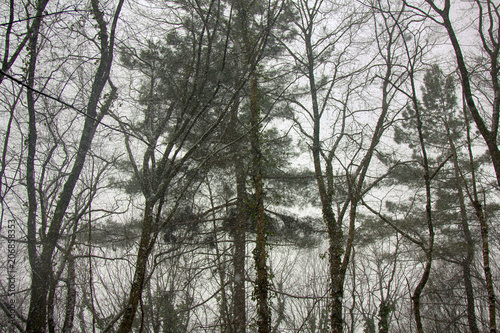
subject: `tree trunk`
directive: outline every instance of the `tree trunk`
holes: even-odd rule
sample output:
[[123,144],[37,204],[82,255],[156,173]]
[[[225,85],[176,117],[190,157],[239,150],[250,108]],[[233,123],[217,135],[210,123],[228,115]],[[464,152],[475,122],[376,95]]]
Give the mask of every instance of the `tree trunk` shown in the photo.
[[496,333],[496,298],[493,279],[491,271],[489,251],[489,232],[487,223],[481,203],[477,200],[473,203],[476,211],[476,214],[480,223],[482,243],[483,264],[484,274],[485,272],[486,287],[488,295],[489,323],[489,333]]
[[482,244],[483,266],[485,277],[488,296],[489,322],[489,329],[490,333],[497,333],[496,324],[496,298],[493,280],[491,272],[489,253],[489,246],[488,227],[485,215],[484,214],[483,208],[479,200],[476,181],[474,161],[472,146],[472,141],[470,133],[471,132],[467,122],[467,115],[464,107],[464,118],[466,119],[467,131],[467,141],[472,180],[472,194],[469,194],[469,198],[475,210],[476,215],[480,223]]
[[47,320],[48,332],[51,333],[55,333],[56,328],[56,324],[54,318],[54,309],[55,305],[54,303],[56,295],[55,296],[57,286],[58,284],[58,278],[57,274],[52,274],[50,284],[49,290],[47,298]]
[[464,238],[466,242],[466,250],[465,257],[461,263],[467,304],[467,315],[469,326],[471,333],[479,333],[475,311],[474,290],[472,283],[472,279],[471,268],[474,257],[474,244],[469,227],[464,194],[459,182],[460,181],[457,168],[459,164],[455,164],[455,174],[457,178],[457,190],[460,203],[460,209],[462,229],[464,234]]
[[[42,272],[43,267],[37,252],[36,236],[37,232],[36,219],[37,221],[37,201],[35,181],[35,160],[37,140],[37,134],[35,104],[34,92],[30,89],[27,92],[27,96],[29,123],[27,170],[26,176],[27,180],[28,212],[27,230],[28,250],[28,255],[32,273],[30,306],[26,330],[29,333],[41,333],[46,331],[46,311],[47,307],[46,300],[47,294],[49,287],[49,279],[50,273]],[[33,22],[33,30],[29,42],[29,58],[27,83],[29,87],[34,88],[35,73],[37,58],[38,39],[41,20],[38,20]]]
[[143,220],[141,237],[136,261],[134,277],[131,285],[127,302],[125,306],[125,310],[121,321],[116,333],[126,333],[131,332],[133,323],[142,294],[145,278],[147,271],[147,266],[148,258],[152,248],[152,244],[155,240],[151,237],[153,225],[153,211],[155,203],[148,200],[146,201]]
[[427,248],[422,247],[425,252],[426,260],[424,270],[419,282],[416,287],[412,296],[414,316],[418,333],[424,333],[421,315],[421,295],[429,279],[433,259],[434,241],[434,229],[432,217],[431,181],[431,175],[430,168],[423,131],[422,116],[417,98],[414,75],[414,65],[410,63],[410,68],[409,73],[412,92],[412,102],[416,117],[416,123],[420,147],[420,151],[422,158],[422,165],[424,173],[425,199],[426,197],[425,216],[426,222],[429,234]]
[[263,199],[264,201],[262,166],[262,154],[260,146],[260,111],[258,103],[258,91],[257,74],[253,72],[250,79],[251,97],[250,106],[251,110],[251,124],[252,128],[250,134],[252,151],[253,177],[255,192],[254,210],[253,214],[255,219],[256,235],[256,245],[254,251],[254,255],[257,274],[255,292],[257,300],[257,316],[258,314],[257,324],[259,333],[271,333],[271,315],[269,305],[269,291],[268,270],[266,262],[267,255],[266,250],[266,230]]
[[[234,164],[236,180],[237,204],[237,214],[235,220],[233,239],[234,245],[233,261],[234,277],[233,304],[233,333],[246,333],[246,303],[245,280],[246,235],[247,213],[246,180],[245,170],[242,161],[241,155],[239,151],[241,147],[238,143],[234,143],[234,148],[235,160]],[[238,136],[237,128],[238,122],[239,96],[236,96],[232,111],[231,120],[231,126],[233,130],[232,140],[237,140]]]
[[263,182],[261,140],[260,112],[257,75],[256,71],[259,59],[256,56],[256,48],[265,48],[250,37],[251,33],[251,27],[249,23],[249,7],[253,5],[241,0],[235,2],[237,10],[237,14],[244,54],[245,64],[249,74],[250,86],[250,139],[252,162],[252,174],[255,196],[253,204],[252,216],[255,222],[256,236],[256,244],[253,252],[257,277],[256,275],[255,295],[257,302],[257,328],[259,333],[271,333],[271,315],[269,305],[269,291],[268,270],[266,262],[267,255],[266,248],[266,229],[264,213],[264,199]]
[[330,324],[332,333],[343,333],[343,296],[344,292],[343,285],[344,280],[341,273],[342,260],[342,235],[335,221],[329,221],[328,229],[329,241],[329,246],[330,286],[331,290],[330,295]]
[[414,318],[416,323],[417,331],[419,333],[423,333],[425,332],[423,328],[421,313],[421,295],[429,278],[431,268],[432,258],[429,254],[426,254],[427,261],[426,261],[423,274],[411,298],[413,303],[413,308]]
[[68,255],[67,278],[67,290],[65,316],[63,327],[61,333],[71,333],[73,328],[73,322],[75,310],[76,302],[76,294],[75,277],[76,279],[75,270],[75,260],[71,253]]
[[458,161],[456,147],[454,143],[447,123],[445,121],[445,126],[447,131],[448,139],[453,154],[454,170],[457,192],[459,202],[461,222],[464,239],[466,243],[465,258],[462,260],[461,265],[466,295],[467,309],[467,315],[469,326],[471,333],[479,333],[479,329],[477,325],[477,320],[475,312],[474,291],[472,284],[471,266],[474,258],[474,242],[472,238],[469,226],[466,206],[465,201],[465,197],[462,185],[463,183],[460,173],[460,167]]
[[15,0],[10,0],[10,14],[9,21],[5,35],[5,45],[1,68],[0,75],[0,85],[5,77],[5,76],[17,59],[27,42],[30,46],[33,38],[38,38],[39,29],[44,16],[43,13],[48,2],[48,0],[42,0],[38,1],[35,16],[30,18],[32,23],[27,30],[26,35],[16,47],[16,49],[10,57],[9,50],[10,39],[12,32],[12,27],[15,22],[14,10]]
[[379,309],[378,316],[379,314],[379,319],[378,323],[379,333],[389,333],[390,323],[390,316],[392,309],[392,305],[386,300],[382,300],[379,305]]

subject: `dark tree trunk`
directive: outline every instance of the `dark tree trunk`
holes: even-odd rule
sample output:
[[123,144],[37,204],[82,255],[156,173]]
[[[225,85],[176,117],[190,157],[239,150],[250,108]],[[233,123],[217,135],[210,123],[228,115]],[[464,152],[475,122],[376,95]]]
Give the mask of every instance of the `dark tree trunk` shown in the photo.
[[382,300],[379,305],[379,319],[378,323],[379,333],[389,333],[390,323],[390,315],[392,310],[392,306],[389,301],[383,300]]
[[485,276],[487,293],[488,293],[489,324],[489,333],[496,333],[496,298],[493,279],[491,270],[489,250],[489,232],[487,223],[485,215],[483,209],[482,204],[477,200],[473,203],[476,211],[476,215],[480,223],[482,246],[483,264],[483,268]]
[[[25,36],[17,46],[15,50],[12,54],[9,54],[10,50],[10,39],[12,32],[12,28],[15,22],[15,0],[10,0],[9,17],[9,21],[5,35],[4,53],[1,66],[0,77],[0,84],[1,84],[7,73],[15,62],[26,44],[27,42],[30,46],[34,38],[38,38],[39,29],[44,16],[43,13],[48,2],[48,0],[39,0],[37,6],[35,16],[31,18],[31,25],[28,29]],[[31,87],[33,86],[27,84]]]
[[[488,128],[475,102],[473,92],[471,86],[470,77],[462,50],[450,19],[450,12],[451,4],[449,0],[446,0],[443,10],[440,10],[432,0],[426,0],[436,13],[440,15],[443,20],[442,24],[445,28],[447,32],[455,52],[458,67],[460,74],[463,93],[468,109],[481,135],[485,141],[493,164],[497,180],[497,183],[500,187],[500,151],[497,140],[498,134],[500,111],[500,87],[498,75],[498,56],[500,49],[500,44],[498,40],[493,42],[494,49],[489,49],[485,50],[489,54],[490,58],[491,71],[490,71],[494,93],[491,120],[491,129]],[[473,182],[474,190],[474,198],[471,198],[472,202],[481,226],[483,261],[488,296],[489,318],[489,329],[490,333],[496,333],[496,299],[489,262],[489,251],[488,230],[482,206],[478,199],[474,178]],[[498,16],[498,8],[488,2],[488,10],[490,15]],[[480,15],[483,15],[482,3],[476,2],[480,9]],[[482,30],[482,17],[478,28]],[[491,37],[498,35],[489,33]],[[485,38],[481,31],[481,38]],[[491,12],[492,8],[496,8]]]
[[329,243],[329,252],[330,280],[331,278],[330,286],[331,290],[330,295],[330,317],[331,333],[343,333],[343,310],[344,280],[341,272],[342,260],[342,246],[343,242],[338,240],[342,240],[342,234],[335,222],[335,220],[328,225]]
[[259,333],[271,333],[271,315],[269,305],[269,291],[268,270],[266,262],[267,255],[266,248],[266,229],[264,213],[264,206],[263,202],[264,198],[263,185],[262,162],[262,154],[260,144],[260,110],[258,102],[258,85],[255,71],[250,78],[251,98],[250,104],[251,112],[251,124],[252,128],[250,134],[252,153],[252,173],[255,191],[255,198],[253,215],[254,215],[256,231],[256,245],[254,251],[254,255],[257,274],[255,292],[257,300],[257,324]]
[[153,246],[155,240],[151,238],[153,226],[153,212],[155,203],[148,200],[146,201],[142,225],[142,229],[138,252],[136,261],[134,277],[131,285],[127,302],[125,306],[125,310],[119,326],[116,333],[126,333],[131,332],[135,317],[142,294],[147,268],[148,258]]
[[[465,257],[461,263],[467,304],[467,315],[469,326],[471,333],[479,333],[479,329],[477,325],[477,320],[475,312],[475,304],[474,289],[472,283],[471,267],[474,259],[474,244],[469,227],[464,194],[461,186],[457,185],[457,190],[460,203],[460,209],[462,229],[466,243],[466,250]],[[457,171],[458,164],[455,167],[455,174],[457,178],[457,183],[459,185],[458,170]]]
[[70,254],[68,255],[67,278],[67,289],[65,316],[63,327],[61,333],[71,333],[73,330],[73,322],[75,310],[76,302],[76,294],[77,296],[75,281],[76,277],[75,270],[75,258]]
[[250,22],[249,9],[253,4],[240,0],[235,2],[240,33],[243,49],[243,55],[245,60],[245,64],[249,74],[250,92],[250,139],[252,163],[252,177],[255,194],[254,201],[252,204],[252,216],[255,224],[256,238],[256,244],[253,252],[256,270],[255,297],[257,301],[257,329],[259,333],[271,333],[271,314],[269,304],[269,281],[268,270],[266,262],[267,255],[266,248],[266,226],[264,214],[264,201],[261,138],[261,121],[257,75],[256,71],[259,60],[257,56],[258,52],[262,52],[265,46],[265,40],[267,40],[267,36],[259,36],[264,43],[260,46],[258,40],[252,40],[251,33],[252,35]]
[[[35,179],[35,160],[37,140],[37,134],[35,104],[35,98],[33,90],[29,89],[27,95],[29,122],[27,169],[28,218],[27,227],[28,253],[32,273],[30,306],[26,330],[29,333],[41,333],[46,331],[46,310],[47,308],[46,299],[49,287],[49,280],[50,272],[47,274],[43,269],[37,250],[37,228],[36,224],[37,216],[37,201]],[[34,88],[35,71],[36,67],[39,31],[41,22],[38,20],[33,22],[33,30],[29,40],[29,58],[27,83],[30,88]]]

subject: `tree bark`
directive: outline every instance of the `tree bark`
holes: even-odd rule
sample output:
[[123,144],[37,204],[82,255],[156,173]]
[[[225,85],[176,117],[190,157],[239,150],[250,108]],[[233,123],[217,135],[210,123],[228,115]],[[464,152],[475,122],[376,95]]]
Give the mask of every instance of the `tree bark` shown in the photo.
[[305,31],[305,39],[307,58],[307,66],[309,83],[313,112],[313,123],[312,152],[314,165],[315,175],[322,207],[323,220],[327,228],[329,243],[328,253],[330,288],[330,298],[329,302],[330,318],[329,317],[331,331],[334,333],[343,333],[343,312],[342,308],[343,300],[343,279],[341,275],[342,258],[343,250],[343,235],[332,208],[332,195],[325,185],[321,162],[320,124],[321,122],[314,69],[314,58],[311,37],[311,31]]
[[472,194],[469,194],[469,198],[475,210],[476,215],[480,223],[482,244],[483,268],[485,275],[486,287],[488,295],[489,323],[489,327],[490,333],[497,333],[496,324],[496,297],[493,280],[491,272],[489,250],[488,226],[484,213],[483,208],[479,200],[476,181],[474,161],[470,131],[470,128],[467,124],[467,141],[472,180]]
[[[252,216],[255,224],[256,234],[256,243],[253,252],[256,271],[255,294],[257,302],[257,329],[259,333],[270,333],[272,328],[271,325],[271,314],[269,304],[269,281],[268,270],[266,261],[267,255],[266,249],[267,235],[266,225],[264,213],[264,202],[263,179],[261,141],[260,109],[258,92],[257,67],[259,60],[255,51],[262,51],[265,44],[259,45],[258,40],[252,40],[250,29],[249,16],[249,10],[252,5],[240,0],[235,2],[239,27],[240,31],[246,68],[249,74],[250,94],[250,139],[252,163],[252,177],[254,189],[254,200],[252,204]],[[260,36],[263,41],[267,40],[267,31],[265,36]]]
[[459,184],[460,181],[458,171],[458,161],[455,160],[455,174],[457,178],[457,192],[460,204],[460,210],[462,229],[466,243],[466,249],[465,258],[463,259],[461,264],[467,303],[467,315],[469,326],[471,333],[479,333],[479,329],[477,325],[477,318],[475,312],[475,306],[474,289],[472,283],[472,279],[471,268],[474,257],[474,242],[472,238],[469,226],[465,202],[465,198],[462,187]]
[[379,305],[379,319],[378,323],[379,333],[389,333],[390,326],[390,322],[391,306],[390,302],[386,301],[387,300],[382,300]]

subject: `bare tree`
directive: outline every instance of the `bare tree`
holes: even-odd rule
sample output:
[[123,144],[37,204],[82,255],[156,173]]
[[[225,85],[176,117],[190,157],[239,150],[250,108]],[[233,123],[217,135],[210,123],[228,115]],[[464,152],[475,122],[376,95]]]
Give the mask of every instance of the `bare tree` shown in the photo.
[[[372,69],[378,73],[374,76],[382,82],[382,94],[381,107],[377,108],[376,125],[370,134],[362,133],[357,142],[357,135],[348,131],[358,122],[352,109],[356,102],[355,97],[361,89],[356,80],[368,71],[369,66],[360,64],[357,68],[347,69],[350,58],[354,53],[355,37],[356,32],[363,31],[362,24],[367,21],[368,17],[357,14],[357,10],[347,11],[345,7],[333,5],[326,1],[300,2],[296,5],[301,18],[297,26],[304,45],[305,54],[288,49],[304,76],[309,80],[308,93],[312,106],[311,110],[301,103],[296,103],[312,126],[311,130],[305,127],[303,121],[296,121],[302,135],[310,141],[318,190],[329,242],[330,312],[330,325],[333,332],[343,332],[343,314],[344,282],[352,251],[358,206],[366,194],[377,184],[379,179],[367,184],[366,178],[381,139],[390,122],[390,106],[398,91],[395,87],[401,84],[404,77],[402,73],[394,70],[397,62],[394,55],[397,45],[401,45],[402,36],[389,16],[383,18],[380,30],[376,33],[379,57],[382,61],[381,65]],[[317,32],[322,23],[323,13],[344,12],[344,16],[338,18],[340,24],[322,35]],[[333,113],[335,119],[332,133],[326,136],[322,133],[326,116]],[[344,146],[355,146],[346,161],[341,157]],[[333,94],[341,85],[347,87],[340,98]],[[319,74],[321,67],[332,75],[324,77]],[[347,235],[344,236],[343,220],[347,220]],[[335,202],[340,202],[337,213],[335,213]],[[366,4],[370,8],[376,8],[376,4]],[[334,114],[330,109],[339,110]]]
[[[498,133],[500,114],[500,81],[499,77],[500,31],[500,6],[492,0],[483,1],[475,0],[473,7],[477,12],[477,31],[480,41],[480,51],[485,54],[486,69],[490,77],[489,87],[491,94],[482,91],[487,101],[483,103],[475,98],[473,78],[471,74],[471,65],[465,54],[456,32],[452,16],[452,5],[450,0],[445,0],[442,9],[432,0],[425,1],[430,6],[430,10],[437,15],[439,19],[433,17],[431,13],[424,11],[424,9],[412,5],[413,9],[436,22],[445,28],[454,51],[461,79],[462,89],[467,106],[477,127],[487,146],[496,175],[498,185],[500,186],[500,150],[498,144]],[[483,257],[489,302],[490,332],[496,332],[496,298],[492,282],[487,235],[488,231],[485,223],[481,222],[482,226],[483,248]],[[473,203],[479,220],[484,222],[484,212],[481,204],[476,196]],[[488,115],[483,115],[482,110],[486,110],[489,105],[492,112]]]
[[[35,84],[37,59],[39,55],[40,33],[40,22],[34,26],[29,37],[29,56],[27,82],[27,98],[29,121],[28,152],[26,168],[27,179],[28,213],[27,235],[28,239],[28,250],[32,272],[30,307],[27,320],[26,332],[45,332],[47,326],[48,294],[53,273],[53,256],[61,236],[61,229],[66,212],[79,177],[85,163],[85,159],[90,149],[93,137],[101,120],[106,114],[116,96],[116,92],[111,84],[111,90],[102,105],[99,104],[103,90],[108,82],[113,56],[116,25],[123,1],[119,2],[114,13],[112,25],[109,31],[103,12],[98,1],[92,1],[92,11],[95,17],[98,29],[100,55],[99,64],[94,75],[91,91],[84,114],[85,118],[78,147],[75,153],[73,165],[54,204],[53,214],[49,222],[43,214],[41,217],[42,233],[39,237],[37,227],[40,222],[37,217],[39,208],[43,211],[44,207],[43,197],[38,198],[39,193],[36,184],[35,174],[37,170],[35,166],[35,161],[37,153],[37,132],[36,95],[39,91]],[[42,10],[47,2],[39,2],[37,11]]]

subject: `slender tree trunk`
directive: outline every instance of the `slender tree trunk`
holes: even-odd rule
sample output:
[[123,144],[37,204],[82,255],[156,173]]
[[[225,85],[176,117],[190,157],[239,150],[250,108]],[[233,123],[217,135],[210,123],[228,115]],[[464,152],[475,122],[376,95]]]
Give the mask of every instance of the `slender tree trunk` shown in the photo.
[[[216,253],[217,259],[217,269],[221,286],[220,293],[220,302],[219,306],[220,316],[221,333],[230,333],[234,331],[232,328],[232,320],[230,314],[229,305],[227,294],[226,285],[227,269],[226,260],[226,256],[219,251],[219,245],[216,237],[216,233],[214,232],[214,242]],[[215,219],[215,213],[214,216],[214,230],[217,230]]]
[[418,284],[417,285],[412,296],[414,316],[418,333],[424,333],[421,315],[421,295],[429,279],[433,259],[434,241],[434,229],[432,217],[431,181],[431,175],[423,131],[422,117],[417,99],[414,75],[414,71],[413,64],[411,64],[410,73],[410,80],[412,91],[412,98],[413,106],[416,116],[417,129],[420,147],[420,151],[422,158],[422,166],[424,170],[424,179],[426,203],[425,210],[425,217],[429,235],[428,236],[428,241],[427,248],[424,248],[426,260],[423,273]]
[[56,323],[54,319],[54,311],[55,303],[54,305],[56,294],[56,290],[58,282],[58,278],[57,274],[52,274],[50,284],[50,286],[47,299],[47,320],[48,332],[51,333],[55,333],[56,327]]
[[306,49],[308,60],[308,73],[310,92],[312,101],[314,121],[313,128],[313,141],[312,150],[315,173],[319,193],[321,201],[323,218],[327,228],[329,243],[329,257],[330,299],[329,304],[330,316],[329,320],[332,333],[343,333],[343,286],[344,280],[342,274],[343,234],[332,208],[332,197],[333,193],[330,193],[325,185],[321,162],[320,124],[321,120],[318,101],[314,70],[314,55],[313,55],[310,32],[306,32],[305,37]]
[[423,328],[421,313],[421,295],[429,278],[431,268],[432,258],[433,257],[426,253],[426,261],[424,271],[418,284],[413,293],[411,298],[413,303],[413,310],[417,331],[419,333],[423,333],[425,332]]
[[456,184],[458,199],[459,200],[461,224],[466,244],[465,258],[462,260],[461,265],[466,295],[467,309],[467,315],[469,326],[471,333],[479,333],[479,329],[477,325],[477,320],[475,312],[474,290],[472,283],[471,267],[474,257],[474,242],[471,235],[468,219],[464,193],[462,185],[463,181],[460,172],[456,147],[454,143],[447,123],[445,122],[444,124],[446,128],[449,142],[453,155],[454,169]]
[[465,259],[462,264],[462,269],[465,289],[466,293],[467,307],[467,315],[469,326],[471,333],[479,333],[479,329],[478,329],[475,311],[474,293],[474,289],[472,285],[472,278],[471,269],[472,257],[470,254],[470,252],[474,253],[468,249],[468,252]]
[[344,292],[343,285],[344,280],[341,273],[342,259],[342,234],[335,220],[329,222],[328,228],[329,242],[329,249],[330,283],[331,292],[330,293],[330,324],[332,333],[343,333],[343,296]]
[[312,101],[314,122],[313,127],[313,141],[312,150],[315,173],[319,193],[321,201],[323,218],[327,228],[329,243],[329,257],[330,299],[329,304],[330,316],[329,320],[332,333],[343,333],[343,284],[344,280],[341,273],[342,269],[343,239],[342,231],[339,225],[332,208],[332,194],[327,189],[323,175],[321,160],[320,125],[321,119],[318,101],[314,70],[314,58],[310,32],[306,32],[305,37],[306,49],[308,60],[308,73],[310,92]]
[[19,56],[27,43],[30,45],[34,36],[36,39],[39,32],[40,25],[43,20],[44,15],[43,15],[45,8],[48,3],[48,0],[38,0],[35,16],[31,18],[31,25],[28,29],[25,36],[17,46],[12,55],[9,54],[10,46],[10,39],[15,18],[14,14],[15,12],[15,0],[10,0],[10,4],[9,21],[5,35],[4,53],[3,56],[0,73],[0,85],[5,77],[5,76]]
[[466,252],[465,257],[461,263],[467,302],[467,315],[469,326],[471,333],[479,333],[475,311],[474,290],[472,283],[472,279],[471,268],[474,257],[474,244],[469,227],[464,194],[462,188],[459,184],[460,181],[458,173],[457,164],[455,167],[455,174],[457,178],[457,190],[460,203],[460,209],[462,229],[466,243]]
[[233,328],[235,333],[246,333],[246,304],[245,281],[245,268],[246,246],[246,226],[247,220],[246,197],[245,183],[246,179],[242,164],[238,157],[236,158],[235,165],[237,192],[237,213],[234,231],[234,284],[233,307]]
[[[233,309],[232,332],[237,333],[246,333],[246,303],[245,280],[246,235],[247,212],[246,177],[245,171],[240,150],[242,146],[237,142],[233,142],[234,165],[234,169],[236,181],[237,209],[234,225],[233,241],[234,245],[233,254],[234,283],[233,288]],[[239,95],[236,95],[231,111],[230,126],[232,130],[231,136],[231,140],[234,141],[238,139],[238,115],[240,103]]]
[[271,333],[271,314],[269,304],[269,281],[268,270],[266,262],[267,255],[266,248],[266,226],[264,214],[264,200],[261,144],[260,107],[259,103],[257,74],[256,72],[259,59],[256,56],[255,50],[261,47],[265,47],[250,37],[249,11],[249,7],[253,5],[241,0],[235,2],[238,14],[238,20],[244,52],[245,62],[250,75],[250,139],[252,162],[252,175],[255,194],[252,214],[255,222],[256,234],[256,244],[253,252],[257,274],[256,278],[255,295],[257,302],[257,328],[259,333]]
[[263,185],[262,162],[262,154],[260,144],[260,111],[258,99],[258,91],[257,74],[253,72],[250,79],[251,99],[250,103],[251,113],[251,124],[252,128],[250,133],[252,152],[252,170],[255,193],[254,212],[256,232],[256,245],[254,251],[254,255],[257,274],[255,292],[257,300],[257,324],[259,333],[271,333],[271,315],[269,305],[269,291],[268,270],[266,262],[267,255],[266,248],[266,227],[264,213],[264,206],[263,202],[264,198]]
[[464,108],[464,114],[467,126],[467,140],[470,166],[472,171],[471,173],[472,177],[472,194],[468,196],[475,210],[476,215],[480,223],[482,244],[483,268],[485,275],[486,286],[488,297],[489,321],[489,333],[497,333],[496,324],[496,297],[490,264],[489,245],[488,227],[485,215],[484,214],[483,208],[479,200],[476,181],[474,161],[472,146],[472,141],[470,133],[470,128],[467,122],[467,115]]
[[[37,133],[34,91],[28,89],[27,96],[29,123],[28,147],[27,164],[27,175],[28,215],[27,229],[28,251],[29,259],[32,272],[30,310],[29,308],[28,319],[26,330],[29,333],[41,333],[46,331],[46,311],[47,307],[46,300],[47,294],[49,287],[49,279],[50,273],[42,272],[42,264],[37,249],[37,229],[36,224],[37,216],[37,202],[35,180],[35,160],[37,140]],[[40,20],[34,22],[32,33],[29,40],[29,56],[27,83],[29,87],[34,88],[34,82],[37,59],[38,40],[40,27]],[[39,5],[43,4],[40,1]]]

